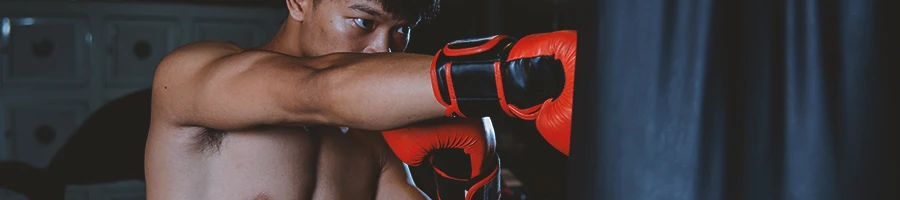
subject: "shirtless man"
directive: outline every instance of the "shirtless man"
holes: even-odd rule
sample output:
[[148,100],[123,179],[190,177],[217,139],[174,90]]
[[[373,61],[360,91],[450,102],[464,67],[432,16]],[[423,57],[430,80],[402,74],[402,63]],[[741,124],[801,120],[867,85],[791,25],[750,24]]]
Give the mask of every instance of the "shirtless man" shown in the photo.
[[[574,78],[575,32],[568,32],[534,36],[527,42],[496,38],[479,43],[478,48],[453,55],[443,55],[436,61],[434,56],[384,52],[401,51],[405,48],[410,28],[426,13],[434,8],[435,2],[405,2],[402,6],[413,10],[391,9],[396,0],[286,0],[290,15],[275,37],[268,43],[259,47],[244,49],[224,42],[199,42],[176,49],[159,64],[154,81],[150,133],[148,138],[145,167],[148,199],[427,199],[413,184],[405,165],[389,150],[404,149],[399,145],[416,145],[418,140],[386,141],[380,134],[354,130],[342,135],[339,125],[364,130],[390,130],[425,120],[444,117],[448,115],[475,118],[499,113],[537,121],[552,127],[567,127],[571,113],[571,83]],[[466,72],[465,67],[450,71],[450,60],[490,57],[491,53],[503,56],[501,71]],[[459,80],[473,79],[466,74],[490,75],[491,81],[474,85],[434,78],[434,71]],[[568,128],[559,128],[545,133],[567,139]],[[486,86],[495,99],[488,103],[478,95],[486,95]],[[432,69],[439,60],[447,60],[447,69]],[[401,156],[405,161],[422,157],[419,153]],[[499,87],[493,84],[501,81],[522,82]],[[554,116],[555,121],[541,120],[542,115]],[[542,85],[559,86],[558,90],[549,90]],[[509,99],[509,105],[496,99]],[[508,90],[505,96],[496,90]],[[472,45],[461,42],[463,49]],[[370,54],[337,52],[361,52]]]

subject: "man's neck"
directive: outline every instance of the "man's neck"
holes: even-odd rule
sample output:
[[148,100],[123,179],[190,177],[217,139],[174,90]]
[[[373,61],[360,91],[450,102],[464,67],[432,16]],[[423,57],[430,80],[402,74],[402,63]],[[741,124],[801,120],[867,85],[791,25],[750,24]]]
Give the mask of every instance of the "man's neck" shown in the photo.
[[293,19],[288,18],[282,25],[274,37],[267,43],[259,47],[264,50],[295,56],[302,57],[306,56],[300,47],[300,38],[298,37],[299,33],[299,22],[291,20]]

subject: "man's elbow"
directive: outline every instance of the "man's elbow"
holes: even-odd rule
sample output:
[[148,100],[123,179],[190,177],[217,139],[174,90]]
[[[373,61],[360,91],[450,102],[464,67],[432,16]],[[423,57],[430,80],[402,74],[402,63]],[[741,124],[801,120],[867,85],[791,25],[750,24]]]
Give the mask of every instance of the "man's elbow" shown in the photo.
[[294,89],[302,92],[284,93],[288,96],[280,95],[274,95],[274,101],[281,109],[284,113],[282,114],[287,117],[283,120],[276,123],[296,125],[339,125],[342,120],[332,112],[329,104],[325,103],[324,96],[326,94],[316,94],[312,92],[306,92],[311,89],[309,84],[302,88],[300,89]]
[[294,95],[283,99],[292,99],[292,102],[284,102],[292,111],[294,116],[300,117],[308,123],[314,123],[318,125],[344,126],[367,130],[385,130],[395,127],[390,123],[386,123],[384,117],[375,112],[382,109],[365,107],[371,99],[366,99],[366,93],[372,91],[361,91],[367,89],[361,85],[368,84],[359,82],[359,76],[354,74],[353,70],[344,70],[342,66],[333,66],[326,69],[316,70],[294,83],[300,88],[295,88],[293,93],[284,93]]
[[273,122],[273,124],[290,125],[308,126],[325,125],[338,125],[335,119],[326,115],[322,112],[306,110],[298,111],[299,110],[294,110],[284,114],[289,117]]
[[346,95],[347,89],[343,86],[341,72],[333,70],[314,70],[314,71],[296,82],[297,88],[293,89],[294,93],[288,93],[294,96],[282,98],[283,99],[291,99],[292,102],[280,102],[289,107],[295,116],[300,117],[312,123],[323,125],[330,125],[347,126],[348,120],[347,113],[343,111],[348,108]]

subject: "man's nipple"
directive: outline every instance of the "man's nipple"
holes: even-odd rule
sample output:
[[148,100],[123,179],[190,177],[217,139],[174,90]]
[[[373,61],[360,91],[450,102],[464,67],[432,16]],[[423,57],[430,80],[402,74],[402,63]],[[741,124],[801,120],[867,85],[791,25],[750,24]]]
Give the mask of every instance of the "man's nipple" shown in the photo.
[[269,200],[269,196],[264,193],[260,193],[254,197],[253,200]]

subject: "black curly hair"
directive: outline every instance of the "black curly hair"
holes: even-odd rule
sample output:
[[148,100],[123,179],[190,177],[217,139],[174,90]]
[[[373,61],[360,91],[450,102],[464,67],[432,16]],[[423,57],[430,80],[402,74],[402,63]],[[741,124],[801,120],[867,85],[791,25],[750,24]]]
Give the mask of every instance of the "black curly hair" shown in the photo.
[[[440,5],[439,7],[440,0],[366,0],[372,2],[379,3],[384,11],[401,17],[406,20],[415,21],[427,22],[436,17],[439,11]],[[314,0],[313,3],[314,7],[318,5],[319,0]]]

